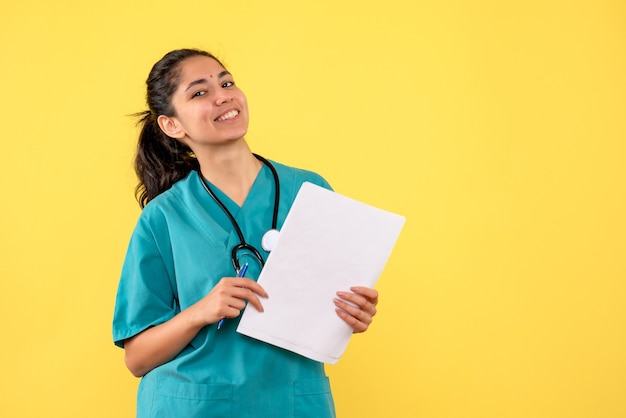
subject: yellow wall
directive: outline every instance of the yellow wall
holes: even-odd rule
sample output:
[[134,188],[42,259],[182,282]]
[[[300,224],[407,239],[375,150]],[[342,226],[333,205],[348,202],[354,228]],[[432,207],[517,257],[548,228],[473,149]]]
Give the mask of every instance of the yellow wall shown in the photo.
[[252,117],[248,139],[254,150],[275,160],[321,172],[340,192],[406,216],[408,221],[380,282],[380,313],[369,333],[355,337],[338,365],[329,367],[340,417],[579,418],[626,417],[626,220],[626,4],[622,0],[432,1],[387,0],[247,1],[13,1],[3,0],[0,9],[0,113],[2,132],[0,247],[2,358],[0,413],[2,417],[133,417],[136,381],[123,366],[123,353],[111,343],[110,324],[118,276],[127,241],[139,211],[133,199],[134,176],[131,164],[136,132],[129,114],[143,109],[144,81],[152,64],[171,48],[194,46],[212,50],[225,61],[248,96]]

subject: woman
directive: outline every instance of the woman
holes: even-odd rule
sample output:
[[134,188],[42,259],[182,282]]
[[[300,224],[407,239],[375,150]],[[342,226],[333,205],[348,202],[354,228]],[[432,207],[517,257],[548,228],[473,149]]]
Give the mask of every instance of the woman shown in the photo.
[[[143,209],[130,241],[120,280],[113,322],[114,343],[125,349],[125,362],[134,376],[142,376],[138,393],[137,417],[335,417],[330,387],[322,364],[290,352],[244,336],[235,331],[241,311],[248,302],[261,312],[267,294],[255,281],[269,252],[260,245],[266,230],[281,226],[301,184],[306,181],[329,188],[328,183],[318,174],[285,166],[252,154],[244,138],[248,127],[248,110],[245,95],[235,84],[232,76],[215,57],[204,51],[185,49],[170,52],[154,65],[147,81],[147,99],[149,110],[141,114],[142,126],[135,163],[140,182],[137,189],[139,202]],[[335,303],[338,316],[357,332],[365,332],[375,314],[379,295],[373,288],[355,287],[347,291],[338,291]],[[236,277],[244,263],[249,267],[245,277]]]

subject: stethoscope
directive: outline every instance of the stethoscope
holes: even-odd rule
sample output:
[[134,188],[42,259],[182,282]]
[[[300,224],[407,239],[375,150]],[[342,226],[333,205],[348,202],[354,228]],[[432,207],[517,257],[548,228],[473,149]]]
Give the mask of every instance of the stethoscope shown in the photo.
[[[262,268],[264,265],[264,261],[259,251],[253,246],[247,243],[240,227],[231,213],[215,194],[204,179],[200,171],[198,169],[199,178],[206,191],[218,205],[227,216],[234,228],[239,238],[239,243],[232,248],[231,255],[231,260],[236,272],[240,272],[240,265],[236,254],[240,251],[248,251],[253,254],[255,258],[259,261]],[[279,232],[277,229],[278,210],[280,197],[280,186],[278,174],[272,164],[266,159],[256,154],[252,154],[271,170],[275,186],[275,196],[272,223],[272,227],[262,236],[261,245],[264,250],[270,252],[275,246],[279,236]]]

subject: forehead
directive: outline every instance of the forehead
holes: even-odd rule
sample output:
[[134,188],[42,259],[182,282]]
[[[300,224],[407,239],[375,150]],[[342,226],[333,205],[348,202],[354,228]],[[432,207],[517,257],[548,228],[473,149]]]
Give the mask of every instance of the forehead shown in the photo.
[[185,59],[181,64],[180,69],[180,78],[181,84],[200,78],[207,78],[216,77],[225,70],[223,66],[213,58],[202,56],[196,56]]

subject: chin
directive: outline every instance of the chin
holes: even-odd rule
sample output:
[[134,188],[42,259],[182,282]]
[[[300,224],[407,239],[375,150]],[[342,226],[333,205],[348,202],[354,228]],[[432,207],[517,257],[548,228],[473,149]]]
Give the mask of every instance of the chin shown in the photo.
[[228,139],[232,140],[236,140],[243,139],[247,133],[247,129],[243,130],[234,132],[233,133],[228,135]]

